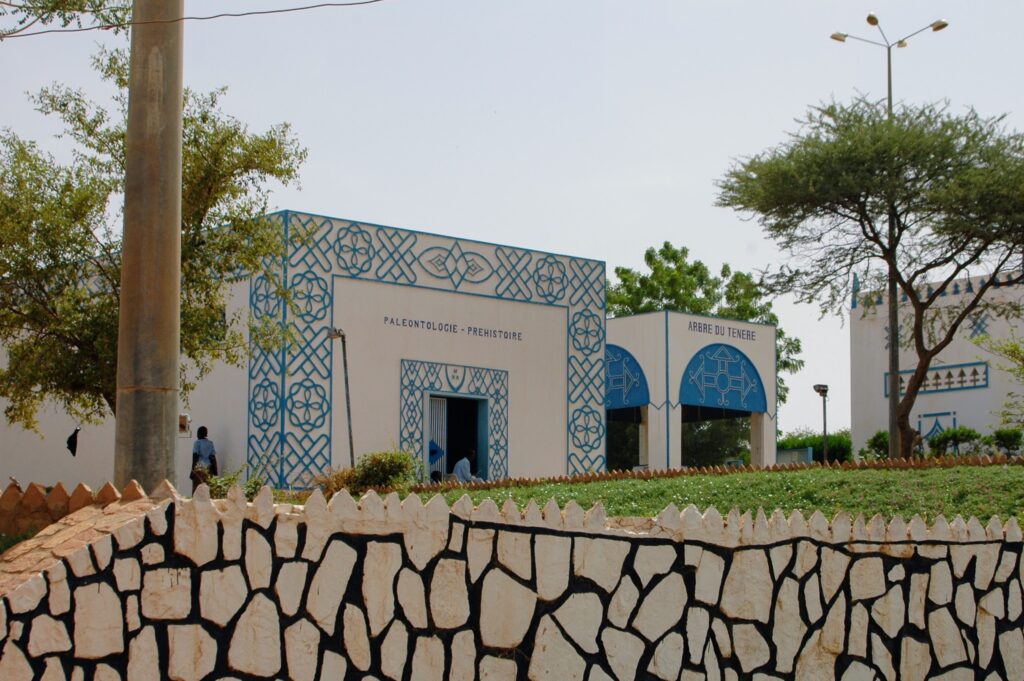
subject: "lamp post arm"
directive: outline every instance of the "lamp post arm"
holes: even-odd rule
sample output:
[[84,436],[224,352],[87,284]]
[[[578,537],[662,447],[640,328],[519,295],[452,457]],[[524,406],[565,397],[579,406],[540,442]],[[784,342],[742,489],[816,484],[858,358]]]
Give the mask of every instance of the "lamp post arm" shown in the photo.
[[892,44],[897,45],[901,42],[905,41],[912,37],[917,35],[931,28],[933,28],[933,24],[929,24],[905,36]]
[[850,34],[843,34],[847,38],[874,45],[884,48],[888,48],[890,46],[886,43],[884,43],[873,40],[867,39]]

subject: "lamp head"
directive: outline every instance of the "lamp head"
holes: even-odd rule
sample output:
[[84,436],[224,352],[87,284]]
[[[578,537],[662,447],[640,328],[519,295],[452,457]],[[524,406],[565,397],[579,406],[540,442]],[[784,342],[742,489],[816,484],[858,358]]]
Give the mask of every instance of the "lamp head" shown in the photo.
[[825,384],[814,384],[813,388],[817,394],[823,397],[827,397],[829,387]]
[[847,38],[847,34],[839,32],[835,32],[829,37],[832,39],[839,42],[845,42]]
[[873,13],[869,13],[866,18],[867,23],[872,26],[878,26],[879,22],[877,16]]
[[904,40],[900,40],[896,45],[897,48],[903,48],[907,47],[908,43]]
[[942,30],[947,27],[948,27],[949,23],[945,20],[939,19],[934,22],[930,25],[934,33]]

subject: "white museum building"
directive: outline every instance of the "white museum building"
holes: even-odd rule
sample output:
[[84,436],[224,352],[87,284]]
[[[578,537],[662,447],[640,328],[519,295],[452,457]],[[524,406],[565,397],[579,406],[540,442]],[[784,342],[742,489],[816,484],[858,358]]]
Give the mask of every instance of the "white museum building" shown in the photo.
[[[956,337],[931,363],[911,414],[911,424],[925,440],[952,427],[967,426],[985,435],[1000,426],[1000,413],[1010,395],[1024,390],[1003,367],[1005,361],[983,348],[977,341],[987,335],[993,338],[1006,338],[1024,333],[1024,324],[1019,317],[999,315],[983,307],[989,302],[997,305],[1009,303],[1024,304],[1024,284],[1001,284],[997,282],[986,292],[980,307],[963,322]],[[886,296],[860,292],[855,281],[850,314],[851,362],[851,432],[854,453],[863,448],[873,433],[888,429],[888,328]],[[904,293],[900,302],[900,377],[901,391],[916,366],[916,354],[909,342],[911,331],[911,312]],[[963,305],[965,296],[973,295],[984,278],[976,276],[952,282],[934,305],[947,309]],[[1011,272],[1002,279],[1011,281],[1019,275]]]
[[[607,320],[605,309],[606,267],[600,261],[284,210],[269,217],[280,222],[288,252],[278,266],[292,298],[287,305],[262,275],[233,283],[231,307],[290,326],[297,340],[287,347],[269,352],[254,347],[245,366],[217,365],[182,405],[176,485],[186,488],[195,428],[207,425],[223,470],[261,471],[273,486],[305,487],[315,473],[343,466],[364,453],[399,448],[418,454],[428,469],[449,472],[457,459],[468,456],[481,479],[554,476],[606,469],[608,419],[634,421],[642,433],[634,451],[624,453],[629,464],[657,469],[682,466],[686,459],[681,424],[703,418],[750,417],[752,462],[769,465],[775,461],[776,371],[774,327],[675,313],[658,313]],[[52,406],[40,414],[40,433],[4,424],[0,433],[0,474],[27,481],[102,484],[113,472],[113,423],[82,424],[77,457],[66,451],[65,440],[78,424]]]

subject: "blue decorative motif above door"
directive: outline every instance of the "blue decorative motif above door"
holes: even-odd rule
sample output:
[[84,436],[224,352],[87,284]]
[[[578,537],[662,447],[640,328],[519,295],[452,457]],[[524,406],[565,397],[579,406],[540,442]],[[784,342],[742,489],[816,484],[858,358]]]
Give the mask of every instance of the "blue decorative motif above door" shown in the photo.
[[606,382],[605,395],[605,409],[615,409],[644,406],[650,402],[648,385],[644,372],[636,358],[626,349],[618,345],[608,344],[605,349]]
[[679,400],[681,404],[709,407],[715,407],[748,412],[767,412],[767,402],[765,388],[758,372],[753,363],[743,352],[732,346],[724,344],[711,344],[703,348],[692,357],[684,370],[680,385]]

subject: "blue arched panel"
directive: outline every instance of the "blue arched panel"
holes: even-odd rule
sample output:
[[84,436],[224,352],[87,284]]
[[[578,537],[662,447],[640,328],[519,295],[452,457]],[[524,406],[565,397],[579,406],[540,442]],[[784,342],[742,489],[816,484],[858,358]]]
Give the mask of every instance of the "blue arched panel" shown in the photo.
[[650,402],[648,385],[643,371],[640,365],[633,355],[626,349],[616,345],[606,344],[605,352],[606,378],[605,403],[606,409],[616,409],[643,406]]
[[765,387],[754,364],[743,352],[732,346],[724,344],[711,344],[698,351],[688,363],[682,377],[679,393],[680,404],[697,406],[716,407],[749,412],[768,412]]

